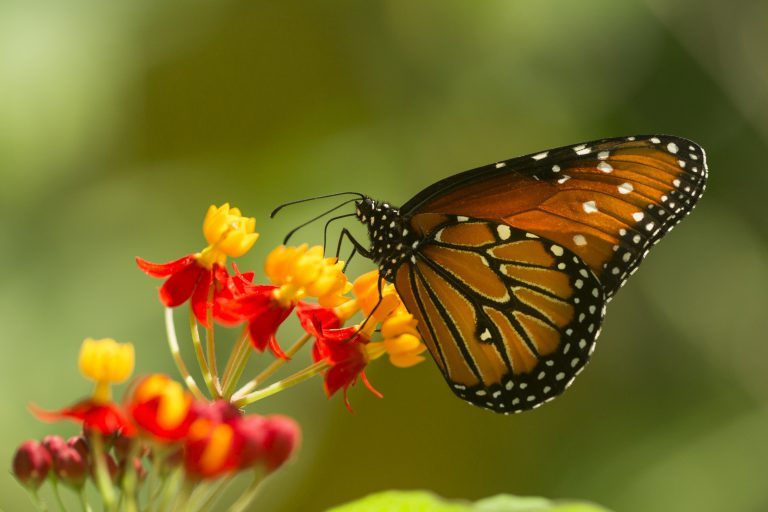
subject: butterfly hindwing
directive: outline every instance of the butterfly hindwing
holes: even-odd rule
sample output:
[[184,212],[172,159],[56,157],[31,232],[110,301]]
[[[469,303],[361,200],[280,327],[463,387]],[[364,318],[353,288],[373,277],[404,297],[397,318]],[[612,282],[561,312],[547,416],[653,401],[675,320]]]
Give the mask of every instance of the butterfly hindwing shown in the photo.
[[429,349],[453,391],[460,397],[476,405],[503,413],[517,412],[535,407],[559,395],[586,364],[594,347],[604,312],[604,292],[594,272],[572,251],[554,242],[504,224],[461,216],[421,214],[412,219],[416,231],[428,227],[412,259],[400,265],[395,278],[395,285],[406,307],[418,319],[418,327]]

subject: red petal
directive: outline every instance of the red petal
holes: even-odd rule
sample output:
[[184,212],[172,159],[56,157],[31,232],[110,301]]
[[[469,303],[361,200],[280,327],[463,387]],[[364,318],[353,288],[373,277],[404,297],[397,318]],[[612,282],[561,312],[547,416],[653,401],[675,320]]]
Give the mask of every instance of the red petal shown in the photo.
[[316,337],[322,332],[327,329],[336,329],[341,327],[341,321],[335,313],[333,309],[324,307],[314,304],[299,302],[297,306],[297,315],[304,330],[310,334]]
[[379,398],[383,399],[384,397],[382,393],[381,393],[372,386],[367,378],[363,370],[360,375],[361,375],[361,379],[366,387],[376,396]]
[[160,301],[167,307],[175,307],[184,303],[191,297],[197,285],[199,277],[205,269],[197,265],[196,261],[194,261],[186,267],[175,273],[169,277],[160,289]]
[[293,308],[292,306],[286,308],[274,303],[270,302],[267,306],[249,320],[249,331],[252,344],[256,350],[261,352],[268,346],[275,356],[284,359],[288,358],[279,347],[275,338],[275,334],[278,328],[289,316]]
[[140,269],[151,276],[160,278],[169,276],[180,271],[195,261],[194,255],[188,255],[179,259],[169,262],[161,264],[152,263],[139,257],[135,258]]
[[198,321],[205,327],[211,327],[208,318],[208,310],[213,303],[209,300],[211,293],[211,287],[213,283],[213,271],[204,269],[199,276],[191,298],[191,307]]
[[105,435],[110,435],[119,432],[123,435],[130,436],[135,435],[135,429],[122,411],[115,404],[98,404],[89,399],[87,399],[56,411],[47,411],[39,408],[33,404],[29,404],[29,409],[38,419],[48,422],[53,422],[68,419],[81,423],[85,430],[96,430]]

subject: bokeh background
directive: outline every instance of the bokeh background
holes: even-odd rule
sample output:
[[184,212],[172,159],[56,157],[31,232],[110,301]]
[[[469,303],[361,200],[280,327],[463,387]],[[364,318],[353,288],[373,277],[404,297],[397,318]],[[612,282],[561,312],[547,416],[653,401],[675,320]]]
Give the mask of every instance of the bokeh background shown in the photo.
[[[75,434],[76,426],[39,424],[25,408],[30,401],[52,409],[90,392],[75,368],[80,341],[87,336],[133,341],[138,349],[137,372],[175,371],[166,348],[155,282],[134,268],[135,254],[160,262],[203,248],[199,225],[208,204],[230,201],[256,217],[263,238],[240,265],[257,268],[287,230],[320,210],[321,204],[295,208],[270,221],[267,214],[279,201],[344,190],[357,190],[400,204],[435,180],[478,165],[550,147],[607,136],[668,132],[697,140],[708,152],[711,174],[709,189],[694,214],[662,243],[612,304],[592,363],[566,395],[537,411],[512,417],[496,416],[455,400],[431,362],[403,371],[382,363],[370,367],[369,378],[387,397],[379,401],[360,386],[350,392],[356,414],[347,413],[339,396],[326,401],[319,379],[261,402],[253,411],[294,415],[303,426],[305,441],[298,460],[267,483],[259,511],[315,511],[383,489],[429,489],[448,497],[473,499],[501,492],[594,500],[617,511],[762,511],[768,509],[768,195],[768,3],[757,0],[489,1],[208,1],[55,2],[8,0],[0,3],[0,413],[0,465],[7,467],[16,444],[48,433]],[[0,473],[0,509],[27,510],[28,499],[6,470]],[[301,233],[296,241],[321,242],[317,225]],[[298,334],[293,325],[280,333],[286,343]],[[351,275],[372,267],[356,260]]]

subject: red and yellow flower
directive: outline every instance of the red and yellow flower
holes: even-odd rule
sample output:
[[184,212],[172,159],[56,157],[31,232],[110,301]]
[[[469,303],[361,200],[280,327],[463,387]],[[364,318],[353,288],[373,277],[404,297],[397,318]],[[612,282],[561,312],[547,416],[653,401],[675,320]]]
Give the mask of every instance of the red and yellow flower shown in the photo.
[[220,207],[210,206],[203,222],[203,233],[209,245],[199,253],[190,254],[168,263],[158,264],[137,257],[136,261],[140,269],[152,277],[167,278],[159,292],[161,302],[167,307],[176,307],[189,301],[198,321],[204,325],[210,326],[209,311],[217,296],[226,285],[228,276],[225,265],[227,257],[241,257],[253,246],[260,234],[255,233],[255,219],[243,217],[238,208],[231,208],[227,202]]
[[111,401],[111,385],[125,381],[133,371],[135,353],[131,343],[120,343],[108,338],[99,340],[89,339],[84,340],[81,348],[79,360],[79,367],[83,376],[95,382],[95,388],[92,396],[57,411],[45,411],[31,404],[30,408],[37,417],[45,421],[56,421],[68,419],[81,423],[86,431],[94,430],[104,435],[119,433],[128,436],[135,434],[134,427],[120,407]]

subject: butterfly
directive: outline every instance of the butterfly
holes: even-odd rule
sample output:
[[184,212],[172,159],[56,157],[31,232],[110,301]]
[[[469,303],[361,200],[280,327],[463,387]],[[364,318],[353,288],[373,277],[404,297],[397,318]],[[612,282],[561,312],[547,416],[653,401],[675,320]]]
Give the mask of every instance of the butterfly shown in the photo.
[[611,138],[556,148],[479,167],[447,178],[427,187],[399,208],[361,194],[354,200],[357,220],[366,225],[371,245],[365,246],[343,228],[340,241],[348,237],[357,252],[377,263],[381,278],[393,284],[407,309],[418,321],[417,328],[451,390],[465,402],[499,413],[515,413],[538,407],[562,393],[583,369],[593,353],[607,304],[657,242],[692,210],[704,191],[708,173],[704,150],[694,142],[678,137],[657,135]]

